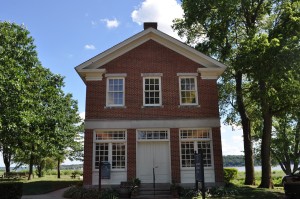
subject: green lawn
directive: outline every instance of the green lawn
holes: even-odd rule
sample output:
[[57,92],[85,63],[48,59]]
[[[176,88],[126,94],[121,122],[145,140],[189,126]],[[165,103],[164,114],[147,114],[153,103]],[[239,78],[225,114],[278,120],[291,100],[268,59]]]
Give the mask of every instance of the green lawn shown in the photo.
[[[252,199],[250,198],[257,199],[276,199],[276,198],[280,199],[284,198],[284,192],[283,188],[280,184],[281,179],[284,173],[280,171],[276,171],[272,173],[273,179],[274,185],[275,183],[275,188],[271,190],[269,189],[261,189],[256,186],[243,186],[244,178],[244,172],[238,172],[237,178],[233,181],[233,185],[228,188],[228,187],[212,191],[214,193],[208,198],[219,199]],[[63,188],[82,183],[79,179],[71,179],[70,175],[62,175],[61,179],[57,179],[57,175],[47,175],[41,178],[36,177],[31,180],[23,179],[18,181],[23,182],[23,195],[33,195],[42,194],[57,190]],[[256,172],[256,180],[257,178],[256,184],[259,185],[260,181],[260,172]],[[181,197],[184,199],[189,197]],[[0,181],[3,181],[2,178]]]
[[[35,195],[47,193],[60,189],[74,185],[83,183],[82,182],[82,181],[78,179],[71,179],[70,175],[61,175],[61,178],[59,179],[54,175],[44,175],[46,176],[40,178],[36,177],[31,180],[24,179],[16,180],[19,182],[23,182],[23,195]],[[14,181],[12,180],[4,180],[0,180],[1,182],[8,181]]]

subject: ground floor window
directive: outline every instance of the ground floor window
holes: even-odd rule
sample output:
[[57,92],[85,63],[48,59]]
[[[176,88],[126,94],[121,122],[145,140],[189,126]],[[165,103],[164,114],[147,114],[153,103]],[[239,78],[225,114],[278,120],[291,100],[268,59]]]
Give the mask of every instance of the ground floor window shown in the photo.
[[125,169],[126,167],[126,131],[111,131],[96,130],[94,136],[94,167],[95,169],[99,169],[99,162],[102,161],[107,161],[111,163],[111,168],[112,170],[117,169]]
[[180,135],[181,157],[181,167],[183,168],[187,168],[194,167],[194,155],[195,151],[197,152],[201,149],[203,154],[204,164],[205,167],[211,167],[212,165],[212,141],[211,136],[210,129],[181,129],[180,131]]

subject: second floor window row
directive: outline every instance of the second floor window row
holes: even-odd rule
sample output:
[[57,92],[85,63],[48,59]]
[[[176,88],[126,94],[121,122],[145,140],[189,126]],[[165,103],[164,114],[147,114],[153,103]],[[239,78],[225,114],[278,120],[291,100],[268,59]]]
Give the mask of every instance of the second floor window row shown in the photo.
[[[125,77],[108,77],[107,80],[106,103],[106,106],[111,107],[120,107],[125,106]],[[143,77],[143,106],[162,106],[162,91],[161,87],[162,81],[160,76],[158,77]],[[197,82],[197,78],[193,76],[181,77],[180,75],[179,80],[179,89],[180,105],[198,105],[198,97]]]

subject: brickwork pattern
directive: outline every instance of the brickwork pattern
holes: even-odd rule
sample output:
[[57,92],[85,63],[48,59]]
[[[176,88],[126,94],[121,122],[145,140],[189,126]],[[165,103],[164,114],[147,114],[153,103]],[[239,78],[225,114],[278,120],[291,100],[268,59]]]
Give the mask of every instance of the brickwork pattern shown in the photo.
[[214,155],[214,162],[215,176],[215,180],[216,184],[222,184],[224,181],[223,167],[222,150],[221,139],[220,128],[212,128],[213,149]]
[[[218,117],[218,101],[216,80],[202,80],[199,73],[197,79],[198,95],[199,107],[193,106],[180,106],[179,79],[176,73],[197,73],[197,69],[202,66],[179,54],[174,51],[163,46],[152,40],[150,40],[110,62],[103,66],[108,73],[126,73],[125,84],[125,108],[111,108],[105,107],[106,103],[106,78],[104,77],[102,81],[87,81],[86,119],[148,119],[203,118]],[[162,73],[161,82],[162,80],[162,107],[143,107],[143,80],[142,73]]]
[[92,180],[93,156],[93,130],[91,129],[86,129],[84,135],[84,157],[83,174],[84,178],[83,179],[83,184],[86,185],[90,185],[92,184]]
[[127,132],[127,180],[129,181],[134,178],[136,177],[136,133],[135,129],[128,129]]
[[181,182],[180,167],[180,155],[179,138],[179,129],[175,128],[177,129],[170,129],[170,134],[171,152],[171,167],[172,183],[179,183]]

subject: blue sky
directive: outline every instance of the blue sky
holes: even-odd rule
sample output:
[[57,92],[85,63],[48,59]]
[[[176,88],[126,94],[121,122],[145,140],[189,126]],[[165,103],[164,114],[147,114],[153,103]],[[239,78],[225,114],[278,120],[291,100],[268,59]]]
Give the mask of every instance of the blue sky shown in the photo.
[[[143,30],[142,22],[149,21],[154,21],[158,22],[158,29],[178,39],[177,34],[170,27],[174,18],[180,18],[183,12],[180,6],[180,1],[172,0],[65,0],[0,0],[0,20],[14,22],[18,24],[22,24],[30,31],[31,35],[34,39],[39,58],[43,66],[50,69],[53,73],[60,74],[65,77],[65,93],[73,93],[73,98],[77,100],[80,114],[84,117],[85,107],[85,85],[79,77],[74,69],[74,67]],[[232,131],[232,126],[222,126],[223,154],[241,154],[242,148],[242,139],[240,131]],[[2,157],[0,157],[0,168],[3,164]]]

